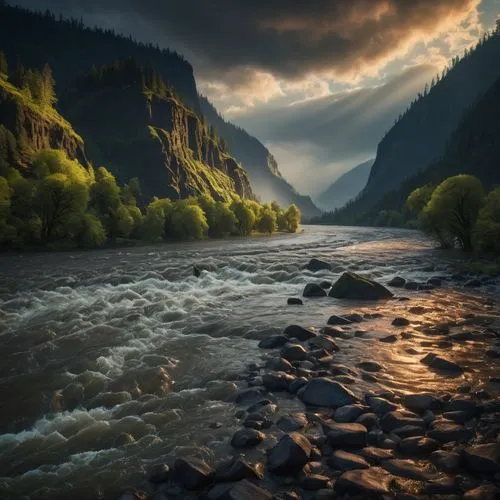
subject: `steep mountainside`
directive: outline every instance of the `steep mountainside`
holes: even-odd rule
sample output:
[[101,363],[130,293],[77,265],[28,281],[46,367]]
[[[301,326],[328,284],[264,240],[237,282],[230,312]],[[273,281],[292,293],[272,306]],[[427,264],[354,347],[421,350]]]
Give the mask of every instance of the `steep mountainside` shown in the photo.
[[[51,14],[34,13],[14,7],[0,5],[0,46],[5,52],[9,61],[20,61],[27,67],[40,68],[48,62],[54,73],[61,100],[59,106],[63,115],[72,114],[81,103],[64,97],[60,89],[73,91],[81,75],[93,68],[111,64],[115,61],[133,58],[140,66],[154,68],[181,99],[184,106],[201,115],[201,106],[191,65],[176,53],[139,43],[108,30],[86,28],[81,22],[76,20],[66,21],[56,18]],[[302,197],[281,177],[274,159],[259,141],[228,123],[222,123],[215,109],[206,110],[204,105],[203,113],[229,145],[231,153],[248,170],[251,180],[256,183],[255,193],[263,200],[277,199],[283,206],[295,202],[306,216],[317,215],[319,211],[308,197]],[[115,171],[119,162],[122,173],[126,170],[134,176],[152,178],[146,183],[160,187],[157,183],[164,179],[165,172],[151,172],[148,164],[150,151],[128,151],[142,160],[133,167],[130,159],[130,171],[113,156],[111,168],[121,178],[121,172]],[[105,146],[95,135],[86,140],[90,159],[96,162],[103,156],[92,156],[101,149],[110,150],[112,145]],[[129,105],[121,100],[120,113],[130,116],[141,116],[123,109]],[[181,184],[184,177],[178,172],[174,175]],[[141,122],[131,126],[140,128],[145,123],[141,117]],[[143,147],[146,143],[134,141],[136,147]],[[85,135],[89,135],[90,129],[85,129]],[[159,133],[156,142],[163,139]],[[85,127],[85,119],[82,115],[81,119]],[[123,98],[116,96],[116,102]],[[157,112],[154,119],[160,119]],[[80,121],[74,125],[80,127]],[[133,170],[141,168],[141,172]]]
[[387,134],[379,144],[375,163],[372,168],[367,185],[362,194],[349,210],[358,211],[369,211],[372,205],[386,193],[397,188],[401,183],[443,155],[450,135],[458,125],[464,113],[492,84],[500,75],[500,34],[497,32],[481,42],[461,60],[455,59],[446,75],[415,101],[409,109]]
[[228,200],[233,192],[245,198],[253,197],[247,174],[224,149],[217,137],[212,137],[195,113],[184,106],[178,97],[167,91],[161,95],[142,89],[140,82],[113,85],[87,91],[80,91],[70,97],[65,105],[70,119],[85,138],[89,155],[97,162],[106,165],[117,177],[120,182],[126,182],[132,177],[138,176],[144,193],[147,198],[154,196],[178,198],[199,194],[210,194],[217,200]]
[[356,197],[365,186],[375,159],[371,159],[353,168],[338,178],[329,188],[319,195],[316,201],[319,206],[326,210],[332,210],[344,206],[347,202]]
[[88,70],[94,65],[98,67],[129,58],[136,60],[141,66],[154,67],[169,84],[174,87],[186,105],[198,112],[199,108],[197,92],[192,66],[177,53],[160,49],[152,45],[141,44],[131,39],[116,35],[113,31],[85,27],[80,21],[56,19],[54,15],[47,12],[43,14],[0,4],[0,46],[13,66],[20,60],[25,67],[40,68],[47,62],[52,68],[59,90],[70,88],[74,85],[76,78]]
[[308,218],[320,215],[320,211],[314,204],[309,196],[303,196],[297,193],[293,187],[282,177],[275,159],[266,147],[257,139],[238,127],[224,120],[209,101],[200,95],[200,102],[202,113],[207,120],[227,142],[228,148],[238,161],[240,161],[248,173],[255,193],[264,203],[275,199],[282,207],[294,202],[301,211],[303,216]]
[[1,142],[0,147],[3,153],[15,156],[16,163],[24,166],[32,153],[45,148],[61,149],[65,151],[71,159],[77,159],[84,164],[87,162],[84,151],[82,138],[76,133],[72,127],[55,109],[42,107],[26,96],[17,88],[0,76],[0,114]]
[[400,210],[412,190],[427,183],[437,184],[446,178],[458,174],[471,174],[477,176],[482,182],[486,189],[490,189],[494,186],[500,185],[500,139],[499,128],[500,106],[500,78],[498,78],[482,98],[466,112],[460,124],[452,134],[445,152],[441,158],[401,185],[399,189],[385,195],[375,207],[373,212],[377,213],[381,210]]

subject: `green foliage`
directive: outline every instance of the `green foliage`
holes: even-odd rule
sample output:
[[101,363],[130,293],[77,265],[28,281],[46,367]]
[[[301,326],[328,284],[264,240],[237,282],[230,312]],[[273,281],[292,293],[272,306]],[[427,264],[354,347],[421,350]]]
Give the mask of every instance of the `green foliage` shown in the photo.
[[432,184],[428,184],[417,188],[411,192],[407,199],[406,204],[410,211],[416,214],[420,214],[420,213],[430,200],[435,188]]
[[89,248],[94,248],[102,246],[106,240],[106,231],[98,217],[90,212],[86,212],[81,218],[78,224],[78,227],[76,231],[76,240],[78,245],[82,248],[88,249]]
[[259,231],[266,233],[272,233],[276,231],[277,226],[276,222],[277,218],[276,213],[271,206],[265,205],[262,211],[259,219],[257,222],[257,227]]
[[472,235],[476,219],[483,202],[484,194],[483,188],[480,181],[475,177],[468,175],[458,175],[447,179],[440,184],[434,191],[428,203],[425,208],[426,213],[445,231],[452,235],[457,241],[459,245],[463,250],[470,251],[473,247]]
[[0,177],[0,221],[4,221],[7,217],[10,208],[11,200],[11,196],[12,192],[7,180],[5,177]]
[[236,200],[230,205],[231,209],[235,215],[237,220],[236,228],[237,232],[240,236],[245,236],[250,235],[254,227],[256,220],[255,212],[251,209],[253,205],[250,205],[246,202],[242,200]]
[[188,240],[199,239],[203,239],[206,235],[208,231],[208,224],[204,212],[199,206],[186,203],[182,203],[182,201],[177,201],[174,210],[172,217],[172,233],[175,238]]
[[480,250],[497,254],[500,254],[500,188],[495,188],[486,197],[484,205],[479,212],[475,231],[478,244]]
[[291,233],[295,233],[300,225],[301,215],[300,211],[296,205],[292,203],[285,212],[284,215],[286,222],[286,231]]
[[2,78],[7,79],[9,74],[7,60],[3,51],[0,51],[0,78]]

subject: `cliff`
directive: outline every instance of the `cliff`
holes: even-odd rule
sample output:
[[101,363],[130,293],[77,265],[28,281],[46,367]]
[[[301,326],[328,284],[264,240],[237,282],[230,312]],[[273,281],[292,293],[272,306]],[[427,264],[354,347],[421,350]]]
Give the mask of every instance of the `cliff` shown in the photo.
[[132,177],[139,177],[145,198],[154,196],[176,198],[200,194],[209,194],[217,200],[229,200],[233,193],[245,198],[253,198],[253,193],[246,173],[223,147],[217,137],[211,136],[207,128],[193,111],[187,108],[177,96],[169,92],[162,96],[142,89],[139,83],[123,85],[116,85],[86,92],[75,93],[63,104],[68,117],[85,138],[89,155],[96,162],[107,166],[117,177],[120,182],[127,182]]
[[200,97],[200,104],[202,113],[207,120],[227,142],[228,149],[247,171],[255,194],[264,202],[275,200],[284,207],[294,202],[300,210],[304,218],[318,216],[321,212],[314,204],[310,197],[301,195],[282,177],[275,159],[266,147],[257,139],[233,124],[224,120],[210,102],[205,97]]
[[52,107],[44,107],[35,103],[12,84],[0,77],[0,122],[17,140],[18,159],[23,167],[33,152],[48,148],[65,150],[70,158],[77,159],[83,164],[87,163],[83,140],[74,130],[70,124]]

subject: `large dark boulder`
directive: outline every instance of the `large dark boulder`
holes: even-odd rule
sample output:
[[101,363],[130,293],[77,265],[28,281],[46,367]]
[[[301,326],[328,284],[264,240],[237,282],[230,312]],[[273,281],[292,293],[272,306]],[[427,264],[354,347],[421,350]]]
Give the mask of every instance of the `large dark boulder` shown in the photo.
[[331,265],[328,263],[319,259],[314,258],[313,257],[305,267],[307,269],[313,272],[316,272],[322,270],[331,270]]
[[340,278],[333,285],[329,293],[330,297],[341,299],[372,300],[389,299],[394,295],[384,286],[374,281],[351,272],[344,272]]
[[303,291],[303,297],[326,297],[327,295],[326,291],[317,284],[311,283],[307,283]]
[[197,490],[209,484],[212,480],[216,472],[203,460],[195,457],[187,457],[185,458],[178,458],[174,464],[174,471],[175,479],[187,489],[190,490]]
[[302,342],[310,339],[316,337],[317,334],[311,330],[305,328],[298,325],[290,325],[286,327],[283,333],[286,336],[290,338],[295,338]]
[[245,428],[237,431],[233,436],[231,440],[231,447],[240,449],[243,448],[248,448],[253,447],[257,445],[265,439],[265,435],[257,430],[249,428]]
[[500,471],[500,443],[491,443],[489,444],[476,445],[465,448],[463,454],[466,467],[474,472],[493,473]]
[[312,448],[311,444],[307,438],[301,434],[296,432],[284,435],[277,444],[268,451],[268,457],[267,461],[268,469],[272,472],[279,475],[292,475],[301,470],[303,466],[307,463],[311,455]]
[[390,493],[390,487],[394,477],[379,467],[372,467],[367,469],[347,471],[340,476],[335,483],[335,491],[340,494],[359,495],[355,498],[377,498]]
[[242,457],[234,457],[219,464],[216,469],[215,476],[216,481],[224,482],[227,481],[239,481],[245,479],[263,479],[263,468],[262,464],[253,465],[249,463]]
[[323,425],[325,433],[326,433],[328,442],[333,448],[351,448],[358,449],[366,447],[367,441],[367,429],[362,425],[358,423],[347,423],[325,422]]
[[308,382],[300,396],[303,402],[313,406],[332,407],[336,408],[358,402],[356,396],[344,386],[341,384],[328,378],[318,377]]

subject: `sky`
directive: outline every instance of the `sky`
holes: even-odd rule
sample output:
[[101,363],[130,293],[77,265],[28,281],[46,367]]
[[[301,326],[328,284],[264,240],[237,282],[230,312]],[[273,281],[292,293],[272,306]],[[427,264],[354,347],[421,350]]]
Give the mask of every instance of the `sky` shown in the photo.
[[183,54],[193,65],[200,92],[207,96],[227,119],[243,127],[266,144],[277,159],[282,173],[301,193],[316,195],[345,171],[375,155],[378,142],[415,95],[445,66],[451,57],[460,54],[488,29],[493,26],[500,11],[500,0],[105,0],[18,0],[9,2],[27,7],[52,11],[81,18],[88,24],[101,26],[173,49]]

